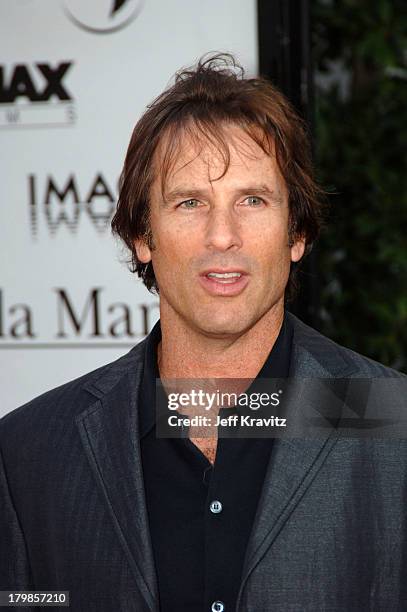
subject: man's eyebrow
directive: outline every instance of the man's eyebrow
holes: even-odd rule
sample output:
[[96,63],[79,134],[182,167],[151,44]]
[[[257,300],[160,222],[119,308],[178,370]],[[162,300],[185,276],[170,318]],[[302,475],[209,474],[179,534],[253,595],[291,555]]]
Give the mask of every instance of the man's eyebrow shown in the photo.
[[[204,198],[209,196],[211,191],[192,187],[190,188],[181,186],[169,191],[164,194],[164,200],[167,202],[171,202],[175,200],[193,198]],[[257,185],[240,187],[233,192],[235,197],[245,195],[263,195],[278,201],[282,201],[282,195],[279,189],[272,189],[266,185]]]
[[192,188],[184,187],[177,187],[170,191],[164,193],[164,200],[167,201],[174,201],[174,200],[190,198],[195,197],[203,197],[207,196],[208,192],[204,190],[198,188],[190,187]]

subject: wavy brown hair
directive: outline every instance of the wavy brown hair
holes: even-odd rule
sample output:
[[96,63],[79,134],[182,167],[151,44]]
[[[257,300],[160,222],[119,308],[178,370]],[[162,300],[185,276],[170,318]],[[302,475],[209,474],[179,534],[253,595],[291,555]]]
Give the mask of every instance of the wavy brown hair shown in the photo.
[[[240,126],[269,156],[275,151],[278,166],[287,186],[289,201],[289,241],[291,245],[299,237],[305,239],[306,246],[305,255],[309,253],[321,229],[323,204],[322,191],[314,180],[309,139],[304,123],[283,94],[265,78],[245,78],[244,71],[231,54],[217,54],[200,60],[196,66],[176,72],[174,84],[158,96],[150,105],[134,127],[120,179],[118,204],[112,223],[112,231],[122,239],[131,253],[130,269],[141,277],[148,290],[159,293],[152,263],[145,264],[138,260],[135,245],[135,239],[144,239],[152,250],[154,246],[150,225],[149,202],[150,187],[155,177],[155,154],[159,145],[162,156],[160,167],[160,179],[163,192],[166,178],[176,159],[182,137],[187,131],[193,138],[204,139],[217,147],[224,161],[224,175],[229,167],[230,157],[229,145],[223,128],[229,124]],[[286,290],[286,300],[293,299],[297,288],[296,275],[298,264],[292,264]]]

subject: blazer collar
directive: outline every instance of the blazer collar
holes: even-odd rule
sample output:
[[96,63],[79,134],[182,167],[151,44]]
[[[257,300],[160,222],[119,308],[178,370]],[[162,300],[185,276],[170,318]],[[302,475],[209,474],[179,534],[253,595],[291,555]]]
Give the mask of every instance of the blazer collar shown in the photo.
[[290,377],[315,378],[344,378],[357,374],[357,368],[347,352],[340,346],[311,327],[307,325],[290,312],[286,312],[287,315],[291,321],[294,329],[293,344],[293,351],[290,370]]

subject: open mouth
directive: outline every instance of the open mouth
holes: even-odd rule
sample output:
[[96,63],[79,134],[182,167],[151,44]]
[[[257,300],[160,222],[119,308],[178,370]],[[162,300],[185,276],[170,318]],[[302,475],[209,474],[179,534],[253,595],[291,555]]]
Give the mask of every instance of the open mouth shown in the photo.
[[240,272],[233,272],[221,273],[211,272],[206,275],[208,278],[212,278],[218,282],[225,284],[229,284],[235,282],[243,276]]
[[245,288],[249,281],[249,276],[241,270],[230,270],[226,271],[218,270],[208,270],[201,274],[199,278],[201,284],[211,295],[232,296],[239,294]]

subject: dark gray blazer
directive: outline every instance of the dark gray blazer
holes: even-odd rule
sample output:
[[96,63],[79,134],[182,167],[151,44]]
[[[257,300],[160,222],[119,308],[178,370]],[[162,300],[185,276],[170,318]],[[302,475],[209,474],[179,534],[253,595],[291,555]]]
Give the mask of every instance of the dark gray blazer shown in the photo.
[[[146,510],[139,445],[137,399],[145,347],[145,340],[117,361],[46,393],[9,414],[0,421],[1,462],[0,475],[0,519],[1,530],[0,589],[70,590],[71,610],[89,612],[158,612],[157,584]],[[407,611],[407,439],[377,440],[340,438],[329,428],[319,439],[277,439],[274,446],[248,547],[236,611],[240,612]],[[404,376],[338,345],[290,315],[294,327],[293,348],[290,376],[309,378],[383,378]],[[303,405],[304,396],[295,408]]]

